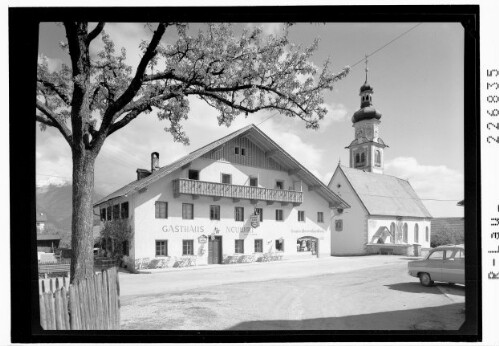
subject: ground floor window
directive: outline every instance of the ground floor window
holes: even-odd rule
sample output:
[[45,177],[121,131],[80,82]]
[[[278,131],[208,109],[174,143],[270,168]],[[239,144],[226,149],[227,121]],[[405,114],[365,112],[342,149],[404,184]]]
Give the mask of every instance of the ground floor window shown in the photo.
[[235,253],[243,254],[244,252],[244,240],[240,239],[236,239],[235,242]]
[[123,255],[128,256],[129,256],[129,241],[125,240],[126,241],[123,241],[122,245],[123,251]]
[[262,253],[263,251],[263,240],[261,239],[255,239],[255,248],[254,252],[257,253]]
[[426,226],[425,235],[425,239],[428,243],[429,239],[429,230],[428,226]]
[[106,221],[106,208],[102,208],[100,211],[101,222],[102,221]]
[[408,227],[407,223],[404,223],[403,228],[403,241],[404,243],[408,243]]
[[193,247],[193,240],[183,240],[183,250],[182,254],[185,255],[192,255],[194,254]]
[[167,245],[168,241],[166,240],[156,240],[156,256],[168,256]]
[[276,251],[284,251],[284,240],[282,239],[277,239],[275,242],[275,247]]
[[304,222],[305,220],[305,211],[298,211],[298,221],[300,222]]

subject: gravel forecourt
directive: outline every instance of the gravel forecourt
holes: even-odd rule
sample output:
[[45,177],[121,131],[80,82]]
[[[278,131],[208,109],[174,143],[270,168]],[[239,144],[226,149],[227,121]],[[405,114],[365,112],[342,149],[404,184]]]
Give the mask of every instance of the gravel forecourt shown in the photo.
[[457,330],[464,321],[464,286],[441,284],[431,287],[422,287],[416,278],[407,275],[407,262],[413,258],[395,256],[360,256],[356,257],[328,257],[310,260],[212,266],[186,269],[154,270],[141,274],[120,273],[121,330],[143,329],[148,330],[263,330],[267,329],[308,330],[324,329],[329,330]]

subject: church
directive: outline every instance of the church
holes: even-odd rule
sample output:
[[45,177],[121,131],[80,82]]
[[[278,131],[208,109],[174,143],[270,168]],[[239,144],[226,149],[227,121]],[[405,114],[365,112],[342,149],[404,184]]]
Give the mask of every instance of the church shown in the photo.
[[346,148],[349,152],[349,167],[344,166],[339,163],[328,185],[331,190],[349,204],[351,208],[344,210],[336,210],[332,220],[331,243],[331,255],[357,255],[377,253],[387,253],[403,255],[420,255],[422,248],[430,248],[431,215],[407,180],[384,174],[384,149],[388,147],[380,137],[379,132],[382,114],[375,109],[372,102],[373,89],[367,81],[367,67],[366,69],[366,79],[360,90],[360,109],[354,113],[352,120],[355,138]]

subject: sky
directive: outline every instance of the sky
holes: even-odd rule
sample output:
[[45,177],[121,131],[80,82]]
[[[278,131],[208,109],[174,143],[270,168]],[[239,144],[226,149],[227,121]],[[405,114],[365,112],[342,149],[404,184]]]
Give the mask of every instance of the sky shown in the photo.
[[[462,25],[453,23],[423,23],[394,41],[388,43],[419,23],[299,23],[290,28],[290,42],[309,46],[315,38],[319,38],[319,48],[311,59],[319,67],[329,56],[333,71],[339,72],[347,65],[352,66],[368,53],[368,81],[374,89],[373,104],[382,115],[379,135],[389,147],[385,149],[385,173],[408,180],[434,217],[463,216],[464,210],[455,204],[464,198],[464,100],[464,41]],[[142,115],[107,139],[97,159],[95,170],[95,190],[101,194],[107,194],[136,179],[136,168],[150,168],[150,153],[156,151],[160,153],[160,165],[164,165],[208,143],[251,123],[255,124],[327,185],[339,161],[348,166],[348,150],[344,148],[354,139],[351,117],[360,106],[359,88],[365,81],[365,65],[363,61],[352,68],[348,76],[334,85],[334,90],[325,94],[325,101],[329,112],[317,131],[307,129],[301,120],[284,117],[274,112],[262,112],[245,117],[241,115],[228,127],[218,127],[216,111],[199,100],[190,98],[191,110],[184,127],[190,139],[190,146],[173,142],[172,136],[163,130],[169,124],[158,120],[153,113]],[[50,129],[36,132],[37,185],[71,182],[72,165],[70,148],[56,129]],[[136,67],[141,56],[138,47],[141,40],[150,40],[152,33],[143,23],[110,23],[104,28],[114,41],[117,49],[126,47],[128,64]],[[40,27],[39,55],[48,57],[50,68],[55,70],[70,60],[67,53],[58,46],[65,38],[64,27],[54,23],[42,23]],[[283,25],[279,23],[247,23],[236,27],[260,25],[265,34],[281,34]],[[96,49],[103,45],[96,39],[93,43]],[[191,25],[191,30],[197,30],[201,25]],[[167,31],[164,39],[168,40],[171,31]]]

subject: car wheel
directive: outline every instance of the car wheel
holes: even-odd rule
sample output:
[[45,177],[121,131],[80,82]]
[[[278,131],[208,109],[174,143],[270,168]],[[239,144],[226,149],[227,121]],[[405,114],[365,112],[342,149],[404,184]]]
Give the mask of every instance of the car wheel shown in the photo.
[[427,273],[420,273],[419,276],[420,282],[422,286],[428,287],[433,285],[434,281],[432,281],[430,275]]

